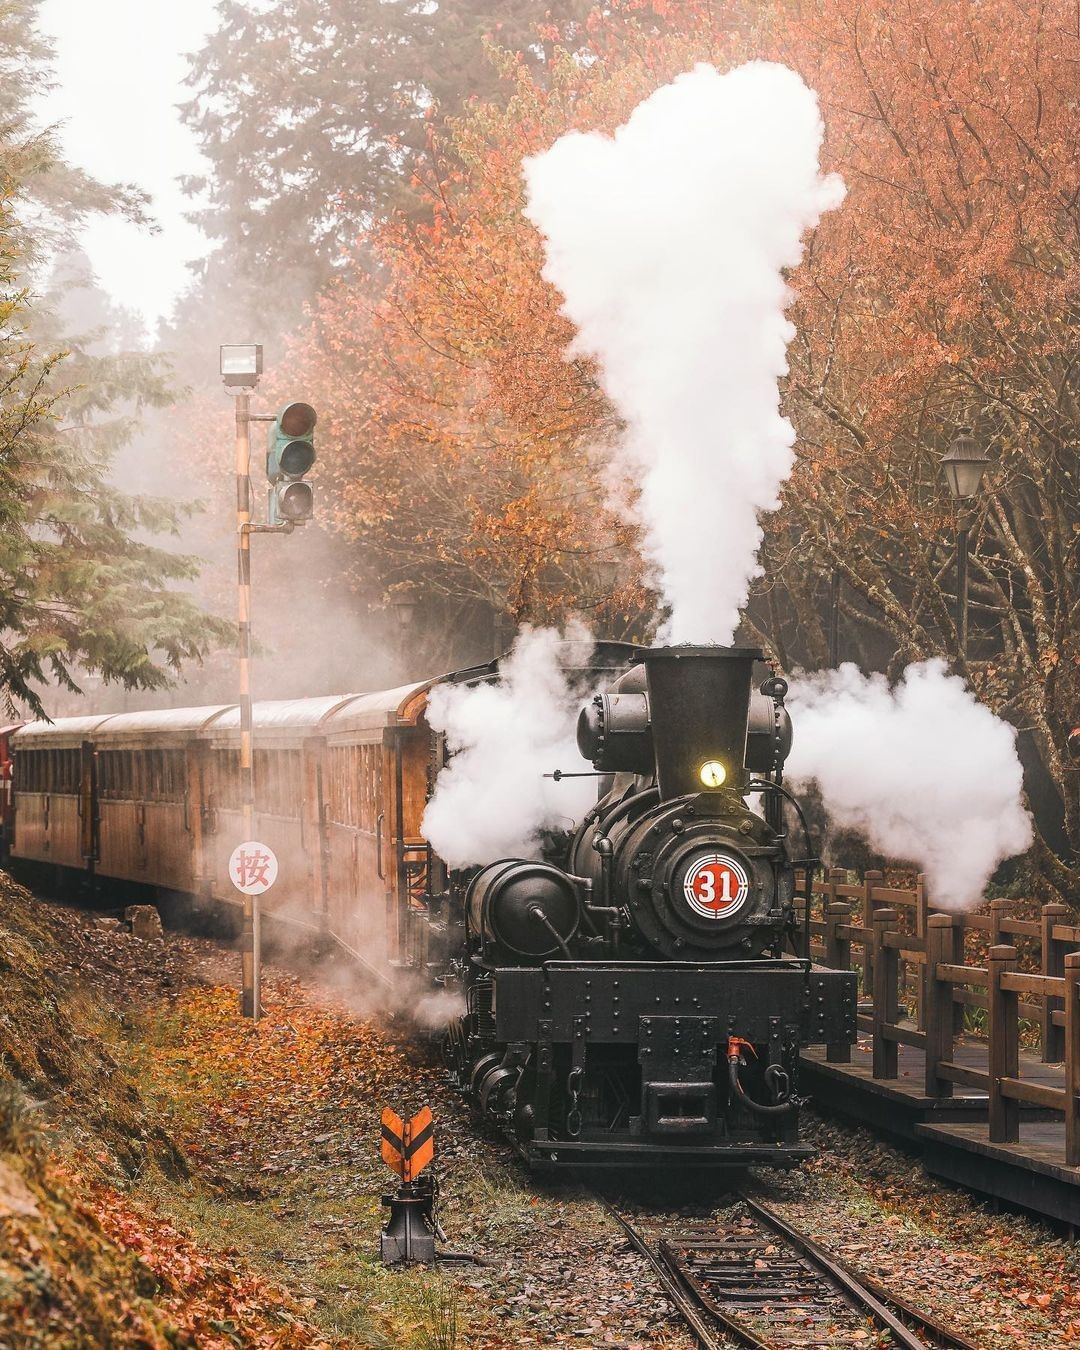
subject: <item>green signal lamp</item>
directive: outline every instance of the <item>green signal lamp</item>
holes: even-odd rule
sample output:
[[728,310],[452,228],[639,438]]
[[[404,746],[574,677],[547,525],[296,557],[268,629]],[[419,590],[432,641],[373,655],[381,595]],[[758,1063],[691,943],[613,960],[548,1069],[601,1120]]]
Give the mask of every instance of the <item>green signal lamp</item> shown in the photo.
[[303,524],[312,517],[314,506],[313,485],[303,480],[314,464],[316,458],[313,435],[318,416],[311,406],[302,402],[290,402],[279,411],[269,431],[266,459],[266,473],[270,484],[269,501],[270,524]]

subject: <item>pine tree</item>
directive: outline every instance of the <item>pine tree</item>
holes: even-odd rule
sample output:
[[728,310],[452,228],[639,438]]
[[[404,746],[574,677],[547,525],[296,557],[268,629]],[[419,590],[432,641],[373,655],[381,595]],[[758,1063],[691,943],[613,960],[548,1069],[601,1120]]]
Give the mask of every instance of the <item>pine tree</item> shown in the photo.
[[50,50],[35,32],[36,2],[0,3],[0,242],[0,702],[42,714],[42,685],[51,681],[75,692],[83,672],[137,690],[166,686],[185,661],[196,660],[231,633],[227,623],[204,614],[182,588],[197,575],[197,560],[170,550],[159,538],[176,534],[182,512],[165,500],[126,494],[112,481],[113,458],[134,431],[140,409],[171,401],[167,368],[159,356],[117,350],[99,330],[73,336],[60,330],[60,296],[35,296],[34,288],[47,260],[56,256],[90,212],[119,212],[140,220],[145,203],[134,189],[106,187],[63,161],[52,135],[34,126],[29,99],[49,81]]
[[409,173],[426,149],[428,122],[455,114],[469,99],[498,100],[509,92],[489,54],[488,42],[521,54],[522,61],[539,68],[549,56],[538,34],[540,26],[557,19],[566,37],[592,8],[586,0],[442,0],[280,0],[258,7],[232,0],[220,6],[221,24],[196,57],[190,82],[196,92],[184,112],[214,170],[210,178],[189,180],[191,191],[209,191],[208,205],[193,216],[207,233],[225,245],[206,265],[212,274],[223,258],[231,270],[260,275],[268,293],[282,275],[308,277],[310,293],[325,279],[333,264],[371,222],[407,201]]

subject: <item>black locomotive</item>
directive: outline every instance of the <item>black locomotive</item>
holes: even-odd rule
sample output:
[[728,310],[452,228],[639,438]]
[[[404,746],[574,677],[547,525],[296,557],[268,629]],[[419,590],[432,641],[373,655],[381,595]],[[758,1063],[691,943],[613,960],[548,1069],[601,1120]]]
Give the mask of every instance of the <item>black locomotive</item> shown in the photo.
[[810,1153],[798,1140],[798,1051],[809,1043],[850,1043],[855,1037],[855,976],[816,967],[796,953],[795,874],[785,827],[785,801],[799,809],[782,784],[782,768],[792,740],[783,681],[769,674],[755,690],[754,672],[763,655],[753,648],[677,647],[635,650],[629,667],[581,711],[578,745],[601,776],[601,797],[556,860],[503,860],[448,882],[464,916],[466,1014],[451,1030],[447,1050],[459,1083],[511,1137],[530,1164],[543,1167],[655,1165],[790,1165]]

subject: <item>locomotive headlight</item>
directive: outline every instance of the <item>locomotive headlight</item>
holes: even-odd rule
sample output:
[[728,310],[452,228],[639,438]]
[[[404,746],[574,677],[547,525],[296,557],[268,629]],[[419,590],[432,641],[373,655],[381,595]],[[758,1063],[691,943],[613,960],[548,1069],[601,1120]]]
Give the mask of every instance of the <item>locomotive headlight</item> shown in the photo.
[[724,765],[718,761],[710,760],[701,765],[699,772],[700,781],[707,788],[719,788],[725,782],[727,775]]

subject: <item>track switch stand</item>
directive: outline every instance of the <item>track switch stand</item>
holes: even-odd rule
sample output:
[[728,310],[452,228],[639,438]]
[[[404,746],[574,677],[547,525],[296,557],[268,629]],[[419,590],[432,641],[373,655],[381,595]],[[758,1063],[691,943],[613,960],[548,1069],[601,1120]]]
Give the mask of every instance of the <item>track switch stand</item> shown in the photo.
[[389,1106],[383,1109],[381,1127],[381,1155],[386,1164],[401,1179],[397,1193],[382,1196],[382,1202],[390,1211],[387,1224],[380,1238],[380,1253],[383,1264],[414,1263],[434,1264],[436,1227],[434,1212],[435,1187],[431,1177],[418,1179],[434,1158],[433,1120],[430,1108],[425,1106],[406,1123]]

